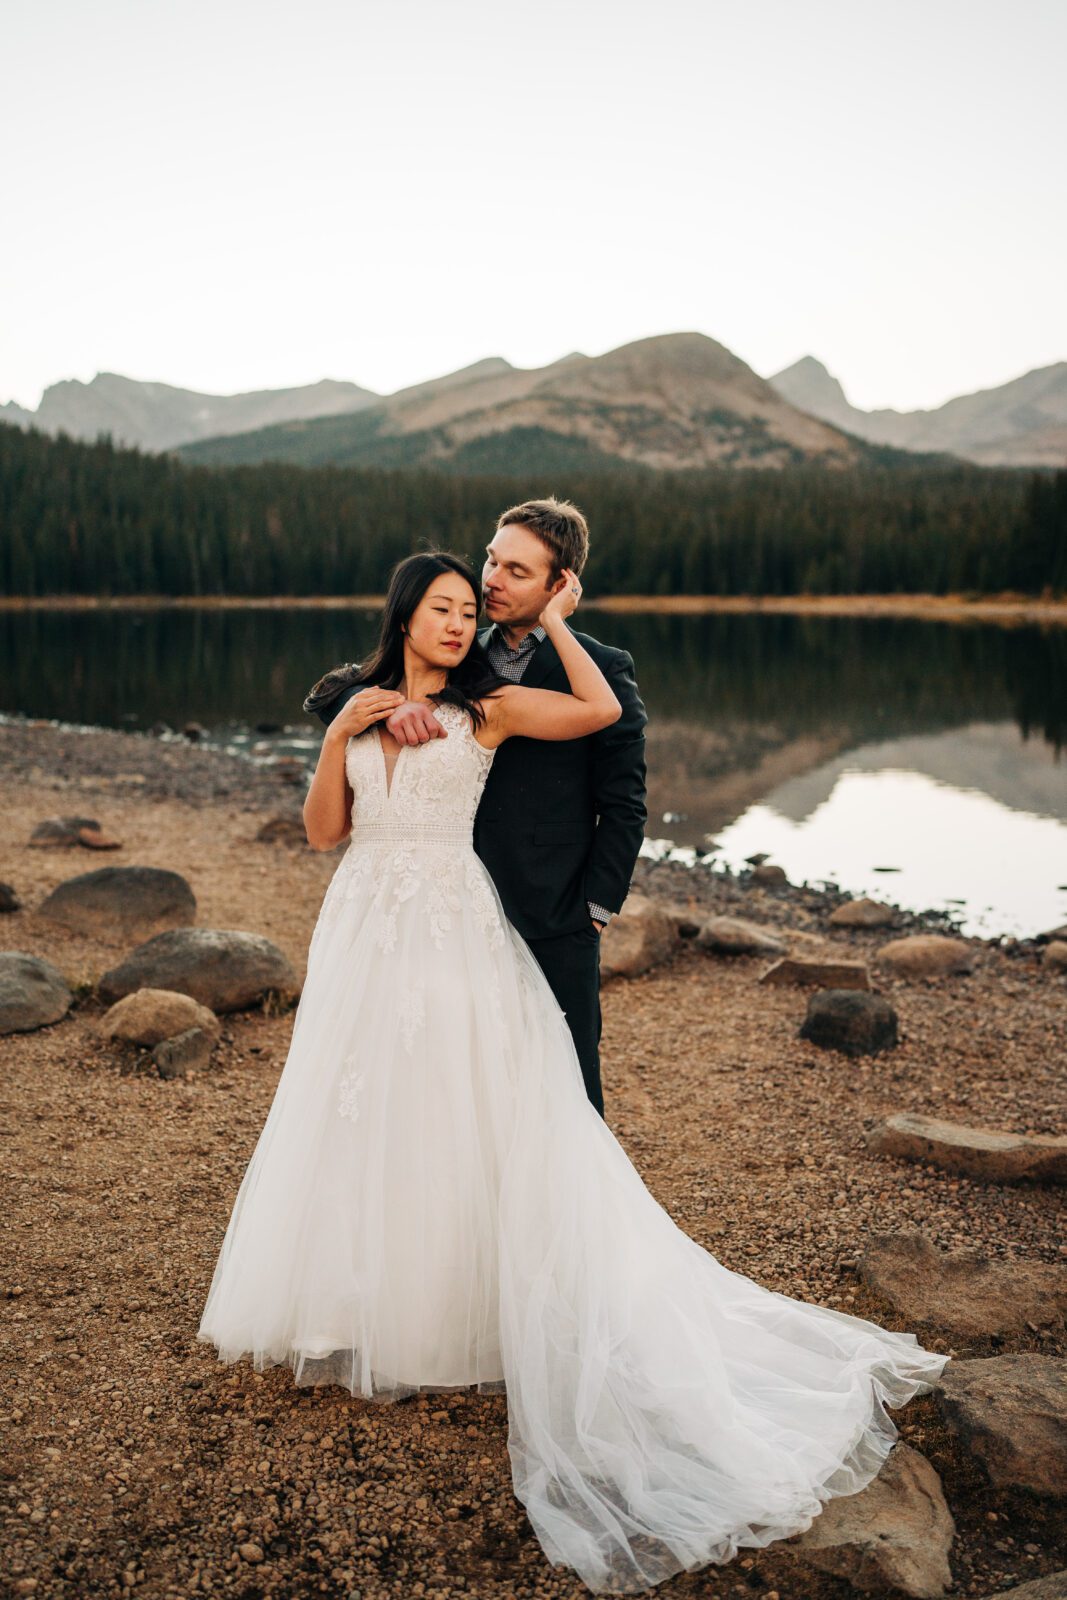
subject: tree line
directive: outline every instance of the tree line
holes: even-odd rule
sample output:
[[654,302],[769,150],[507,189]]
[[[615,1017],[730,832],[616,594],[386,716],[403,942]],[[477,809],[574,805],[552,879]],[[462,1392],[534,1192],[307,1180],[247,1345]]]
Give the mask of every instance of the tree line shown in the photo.
[[235,596],[381,593],[393,563],[414,549],[441,545],[479,563],[500,511],[517,501],[546,493],[571,497],[589,517],[593,542],[585,589],[590,596],[612,594],[986,593],[1010,590],[1031,594],[1067,592],[1067,473],[982,468],[944,458],[906,466],[867,466],[844,472],[806,465],[784,470],[561,472],[547,482],[508,474],[448,475],[428,469],[310,468],[270,463],[252,467],[199,467],[99,440],[90,444],[0,424],[0,591],[13,595],[143,595]]

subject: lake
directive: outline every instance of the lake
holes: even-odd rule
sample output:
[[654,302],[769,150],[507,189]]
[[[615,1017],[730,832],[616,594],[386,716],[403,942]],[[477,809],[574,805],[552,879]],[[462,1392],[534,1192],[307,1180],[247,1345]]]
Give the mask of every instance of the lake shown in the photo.
[[[678,615],[619,613],[588,608],[580,623],[602,640],[631,650],[650,717],[648,851],[734,869],[763,852],[795,882],[829,883],[915,910],[944,909],[966,934],[1030,936],[1067,922],[1067,628],[1032,625],[949,624],[894,618],[749,614]],[[196,608],[0,611],[0,711],[132,730],[200,722],[208,740],[262,761],[289,752],[314,763],[322,725],[301,712],[303,694],[328,666],[364,655],[377,633],[373,609],[285,607],[252,609]]]

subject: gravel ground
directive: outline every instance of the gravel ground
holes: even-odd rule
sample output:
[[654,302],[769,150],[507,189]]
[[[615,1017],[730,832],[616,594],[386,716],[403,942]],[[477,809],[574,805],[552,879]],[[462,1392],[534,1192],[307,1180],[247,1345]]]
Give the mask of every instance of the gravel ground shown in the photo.
[[[127,735],[8,724],[0,728],[2,878],[16,885],[26,910],[0,918],[0,944],[49,956],[79,987],[78,1005],[59,1025],[4,1040],[2,1089],[4,1278],[0,1286],[0,1422],[4,1435],[1,1582],[10,1592],[69,1597],[134,1591],[145,1596],[483,1596],[490,1600],[588,1595],[573,1574],[549,1566],[511,1491],[504,1396],[461,1392],[376,1406],[336,1388],[296,1389],[287,1368],[224,1367],[194,1335],[233,1196],[270,1104],[288,1046],[292,1015],[232,1015],[211,1066],[198,1077],[171,1082],[122,1068],[97,1041],[91,985],[121,949],[58,932],[33,909],[54,884],[100,864],[137,863],[182,871],[198,895],[200,925],[245,928],[274,938],[301,973],[323,891],[340,858],[255,841],[264,813],[298,814],[296,793],[273,772],[221,754]],[[1036,948],[975,942],[975,973],[936,982],[879,982],[900,1012],[903,1040],[892,1055],[854,1063],[798,1039],[805,991],[759,987],[760,959],[715,960],[685,948],[668,968],[605,988],[604,1078],[609,1124],[673,1219],[728,1266],[778,1291],[897,1324],[848,1269],[870,1234],[919,1225],[942,1249],[976,1245],[998,1258],[1054,1261],[1064,1254],[1062,1201],[1050,1189],[982,1185],[867,1155],[863,1128],[895,1108],[934,1113],[995,1127],[1060,1132],[1067,983],[1042,970]],[[1067,1565],[1067,1538],[1040,1501],[986,1489],[925,1396],[897,1417],[903,1435],[935,1463],[958,1526],[952,1564],[956,1591],[979,1597]],[[644,891],[786,927],[813,950],[871,952],[886,934],[826,928],[837,894],[759,887],[729,876],[642,861],[637,876]],[[846,1600],[848,1584],[804,1569],[780,1546],[660,1586],[662,1597],[756,1595],[768,1600]],[[35,822],[75,809],[96,817],[124,846],[110,853],[26,848]],[[998,1347],[1063,1355],[1063,1338],[1026,1335]],[[939,927],[940,918],[901,918],[901,925]]]

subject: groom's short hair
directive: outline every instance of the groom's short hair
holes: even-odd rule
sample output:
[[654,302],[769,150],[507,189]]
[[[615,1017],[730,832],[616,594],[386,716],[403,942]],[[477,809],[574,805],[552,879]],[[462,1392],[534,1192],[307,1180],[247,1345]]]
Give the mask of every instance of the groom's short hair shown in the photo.
[[508,525],[520,524],[536,535],[548,548],[552,557],[552,580],[557,579],[563,568],[569,568],[577,574],[581,573],[588,557],[589,531],[586,519],[580,510],[569,501],[550,498],[530,500],[509,508],[498,518],[497,531]]

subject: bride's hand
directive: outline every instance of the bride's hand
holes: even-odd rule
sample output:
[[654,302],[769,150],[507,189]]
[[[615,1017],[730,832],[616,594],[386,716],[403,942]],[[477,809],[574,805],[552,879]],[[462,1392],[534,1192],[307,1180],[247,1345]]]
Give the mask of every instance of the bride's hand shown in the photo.
[[557,618],[563,620],[575,611],[581,598],[582,588],[579,578],[571,569],[563,569],[552,596],[544,608],[539,619],[541,625],[547,627],[550,621]]
[[360,735],[370,726],[388,717],[405,699],[400,693],[371,686],[361,690],[347,701],[328,726],[327,732],[343,739]]

